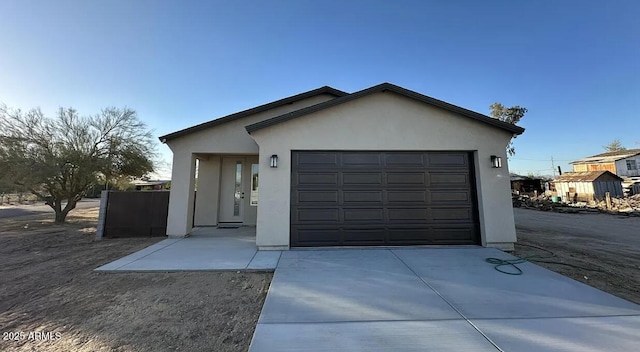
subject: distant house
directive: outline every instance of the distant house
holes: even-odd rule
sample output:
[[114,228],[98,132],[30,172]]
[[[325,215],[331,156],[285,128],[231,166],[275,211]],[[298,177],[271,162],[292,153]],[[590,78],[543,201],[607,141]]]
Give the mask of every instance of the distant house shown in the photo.
[[545,183],[543,179],[535,177],[524,176],[512,173],[510,175],[510,180],[512,193],[523,194],[538,192],[536,193],[541,194],[545,191]]
[[143,190],[161,190],[165,189],[170,182],[170,180],[134,180],[129,183],[138,191]]
[[623,179],[609,171],[604,171],[569,172],[557,177],[554,182],[558,196],[560,196],[566,201],[581,201],[602,200],[608,191],[611,197],[620,197],[623,195],[622,182]]
[[630,149],[621,151],[603,153],[591,156],[586,158],[571,162],[574,172],[601,171],[609,171],[621,177],[640,177],[640,149]]

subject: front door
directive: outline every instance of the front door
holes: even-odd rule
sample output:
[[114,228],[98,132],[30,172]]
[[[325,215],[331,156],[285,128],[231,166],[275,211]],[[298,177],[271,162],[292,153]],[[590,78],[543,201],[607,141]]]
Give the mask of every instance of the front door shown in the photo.
[[245,159],[240,157],[223,157],[222,161],[220,199],[220,207],[219,222],[234,222],[239,223],[243,222],[244,199],[245,197],[243,185],[243,170]]

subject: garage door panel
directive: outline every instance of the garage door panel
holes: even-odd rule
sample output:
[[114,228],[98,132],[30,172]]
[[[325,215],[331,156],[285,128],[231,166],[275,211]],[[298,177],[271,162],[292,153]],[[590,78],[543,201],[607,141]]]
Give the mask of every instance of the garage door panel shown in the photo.
[[433,168],[442,167],[448,167],[446,168],[455,167],[459,167],[467,170],[469,165],[468,160],[468,155],[463,153],[439,153],[435,154],[428,154],[429,167]]
[[384,210],[381,208],[372,209],[352,208],[347,208],[343,210],[343,217],[344,223],[347,223],[356,221],[360,222],[364,221],[369,222],[384,222]]
[[382,156],[378,153],[349,153],[347,152],[342,154],[342,166],[346,168],[357,167],[377,167],[382,166]]
[[452,220],[473,222],[472,212],[470,208],[462,208],[458,207],[454,208],[453,207],[443,208],[437,208],[433,207],[431,210],[431,217],[433,221],[450,221]]
[[336,168],[338,165],[338,153],[334,152],[299,152],[297,155],[297,164],[304,167],[309,168],[316,168],[320,167],[325,168]]
[[469,187],[469,178],[467,173],[454,173],[450,172],[446,173],[442,172],[429,172],[429,182],[430,186],[434,187],[443,186],[450,187],[454,185],[458,185],[465,188]]
[[388,217],[389,221],[419,221],[423,222],[427,221],[429,217],[427,208],[401,208],[397,209],[388,209]]
[[415,244],[430,244],[432,240],[432,228],[424,226],[423,227],[411,228],[394,228],[392,227],[388,228],[389,240],[390,244],[394,245]]
[[446,244],[450,243],[459,244],[478,244],[474,241],[470,240],[473,236],[477,230],[475,226],[457,227],[439,227],[435,226],[432,230],[435,235],[433,238],[434,243],[441,243]]
[[363,185],[382,185],[382,172],[343,172],[342,175],[342,184],[346,186]]
[[471,201],[471,192],[468,190],[459,190],[457,189],[453,190],[450,189],[446,190],[431,190],[430,195],[432,204],[444,203],[459,202],[463,204],[469,204]]
[[417,190],[387,190],[387,199],[389,204],[398,204],[417,203],[421,204],[427,202],[427,191],[421,189]]
[[386,236],[387,234],[384,228],[362,229],[347,228],[342,228],[343,239],[345,245],[357,244],[378,245],[384,245],[386,241]]
[[338,182],[338,173],[336,172],[326,173],[310,172],[299,172],[295,180],[294,186],[317,186],[330,185],[337,186]]
[[398,152],[393,153],[385,153],[385,162],[386,166],[390,168],[397,167],[415,167],[424,168],[425,164],[425,159],[423,153],[414,153],[406,152],[408,153]]
[[304,151],[302,159],[295,150],[292,154],[291,221],[291,246],[395,245],[438,244],[475,244],[479,243],[477,212],[473,178],[473,164],[468,152],[317,152],[319,160],[314,160],[314,151]]
[[340,210],[337,208],[300,208],[292,215],[295,215],[294,219],[292,219],[294,223],[300,223],[307,222],[311,223],[320,222],[339,222],[340,220],[339,213],[340,215]]
[[333,205],[337,206],[339,201],[338,198],[339,192],[336,190],[302,190],[295,193],[297,195],[295,203],[301,205],[314,204],[321,203],[327,205]]
[[292,232],[295,237],[291,239],[299,246],[318,246],[327,245],[325,246],[333,245],[342,241],[342,236],[339,228],[322,228],[318,229],[312,228],[299,228],[293,227]]
[[425,185],[426,181],[425,172],[387,172],[387,185],[409,185],[413,186],[418,185]]
[[375,203],[379,205],[383,204],[383,190],[364,190],[360,191],[350,190],[348,191],[343,191],[343,204],[346,206],[355,204],[366,203]]

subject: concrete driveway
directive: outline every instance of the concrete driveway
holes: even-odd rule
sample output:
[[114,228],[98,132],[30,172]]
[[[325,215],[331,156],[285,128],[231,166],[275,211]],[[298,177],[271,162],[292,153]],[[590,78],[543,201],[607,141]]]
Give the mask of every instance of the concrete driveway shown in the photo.
[[640,306],[616,297],[530,263],[520,265],[524,272],[521,276],[506,275],[495,271],[492,265],[484,262],[485,257],[513,258],[499,250],[476,247],[451,248],[299,250],[283,252],[277,268],[250,347],[250,352],[281,351],[581,351],[632,351],[640,344]]

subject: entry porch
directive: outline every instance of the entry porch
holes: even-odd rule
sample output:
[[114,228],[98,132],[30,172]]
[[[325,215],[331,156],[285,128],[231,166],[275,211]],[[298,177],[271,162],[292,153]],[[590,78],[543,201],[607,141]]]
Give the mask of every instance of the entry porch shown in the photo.
[[255,229],[257,216],[259,176],[259,156],[254,154],[227,154],[194,153],[187,155],[174,155],[172,177],[167,226],[167,235],[170,239],[183,238],[189,236],[195,228],[211,227],[232,228],[243,226],[250,226],[254,227],[253,237],[255,246]]
[[246,271],[273,271],[276,267],[280,257],[281,251],[258,251],[255,242],[256,228],[251,226],[243,226],[235,228],[198,227],[192,230],[189,237],[175,238],[166,239],[144,249],[97,268],[96,271],[110,272],[137,271],[218,271],[223,270]]

